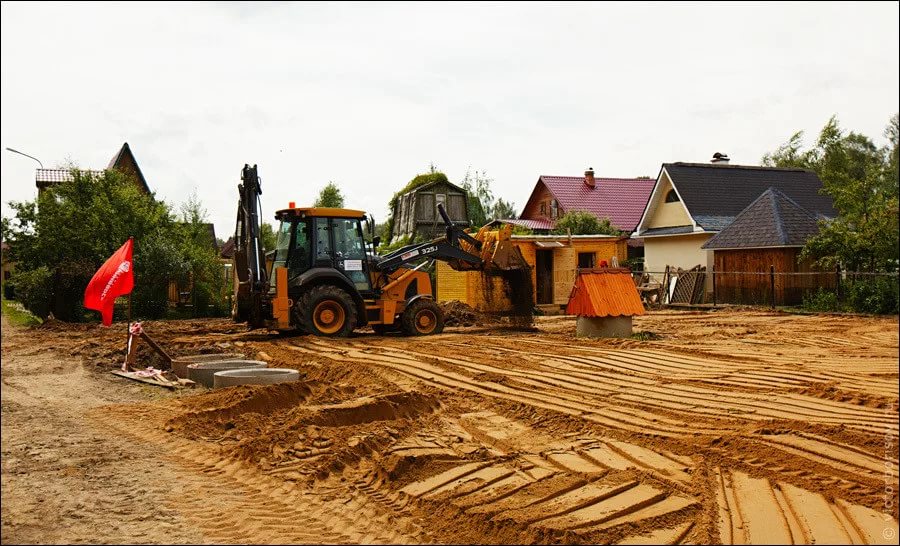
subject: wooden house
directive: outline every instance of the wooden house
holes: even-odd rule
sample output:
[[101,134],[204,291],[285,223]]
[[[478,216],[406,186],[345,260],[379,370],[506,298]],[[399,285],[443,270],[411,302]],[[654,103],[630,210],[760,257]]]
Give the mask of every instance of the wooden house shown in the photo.
[[555,176],[541,175],[536,184],[518,219],[504,219],[507,223],[517,224],[537,230],[548,230],[553,228],[557,219],[569,211],[587,211],[600,218],[608,218],[612,226],[629,235],[637,226],[654,185],[654,180],[647,178],[596,178],[593,169],[587,169],[583,176]]
[[[661,274],[667,266],[689,269],[698,265],[705,266],[708,272],[713,265],[713,250],[704,248],[704,244],[734,221],[737,215],[769,188],[776,188],[796,203],[815,215],[830,218],[836,217],[831,198],[821,193],[822,182],[814,172],[802,169],[732,165],[718,158],[715,163],[663,163],[646,207],[632,237],[644,239],[645,271]],[[705,292],[709,295],[712,289],[712,276],[707,274]]]
[[[716,279],[717,300],[725,302],[738,303],[765,303],[770,297],[774,278],[774,302],[783,305],[794,305],[802,303],[803,294],[820,286],[831,287],[834,282],[833,273],[821,272],[817,276],[811,259],[799,260],[800,252],[808,239],[819,232],[818,217],[802,207],[777,188],[770,187],[748,206],[725,228],[702,245],[703,250],[712,251],[715,270],[719,273]],[[804,273],[801,275],[784,275],[792,273]],[[775,276],[770,275],[774,268]]]
[[[603,235],[513,235],[511,239],[514,245],[518,247],[531,269],[534,303],[549,315],[561,312],[567,306],[578,268],[589,269],[606,265],[616,265],[627,258],[627,237]],[[491,309],[486,299],[485,279],[479,271],[463,272],[454,271],[445,262],[436,262],[436,296],[439,301],[458,300],[479,309]]]
[[[503,219],[504,222],[525,227],[537,233],[546,233],[554,228],[557,219],[569,211],[587,211],[600,218],[608,218],[612,226],[629,236],[634,231],[644,210],[655,182],[649,178],[621,178],[595,177],[594,170],[589,168],[582,176],[560,176],[540,175],[518,219]],[[643,242],[639,239],[628,239],[628,258],[638,258],[643,256]]]
[[431,182],[417,187],[399,196],[393,211],[393,223],[391,240],[406,236],[420,240],[429,240],[444,233],[445,225],[437,209],[437,204],[443,204],[446,211],[453,224],[462,227],[470,227],[469,215],[466,191],[444,179]]
[[[106,170],[115,169],[129,176],[144,193],[151,194],[150,188],[144,176],[128,143],[126,141],[106,166]],[[47,169],[41,168],[36,170],[35,181],[40,195],[48,187],[54,184],[71,180],[72,176],[70,169]],[[101,174],[103,170],[86,170],[94,174]]]

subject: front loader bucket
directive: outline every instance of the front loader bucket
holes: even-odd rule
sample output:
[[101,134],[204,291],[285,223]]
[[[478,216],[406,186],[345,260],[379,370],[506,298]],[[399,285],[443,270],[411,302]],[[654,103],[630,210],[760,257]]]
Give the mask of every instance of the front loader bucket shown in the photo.
[[523,256],[518,246],[514,245],[510,240],[500,240],[495,243],[495,247],[490,261],[485,261],[485,269],[491,269],[504,270],[527,269],[528,265]]
[[511,240],[511,226],[507,225],[495,230],[488,230],[486,226],[480,229],[475,238],[482,243],[481,255],[484,271],[504,271],[520,269],[525,269],[529,267],[520,250]]

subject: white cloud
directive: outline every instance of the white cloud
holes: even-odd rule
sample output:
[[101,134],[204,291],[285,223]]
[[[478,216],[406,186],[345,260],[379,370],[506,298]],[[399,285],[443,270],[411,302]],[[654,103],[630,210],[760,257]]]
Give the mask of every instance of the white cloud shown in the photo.
[[[39,157],[47,167],[71,158],[84,167],[104,167],[123,142],[128,140],[152,188],[169,203],[180,204],[195,187],[223,239],[232,231],[240,169],[245,162],[258,163],[263,181],[263,207],[267,216],[291,200],[308,204],[329,179],[340,183],[350,205],[386,217],[388,197],[432,161],[457,182],[469,165],[495,178],[495,194],[523,206],[539,174],[577,174],[590,165],[602,176],[655,176],[662,161],[706,161],[714,150],[729,153],[734,162],[754,163],[801,128],[811,139],[833,113],[844,126],[882,141],[882,130],[898,106],[898,4],[865,4],[507,4],[418,3],[376,4],[26,4],[2,3],[2,144]],[[2,157],[2,210],[8,215],[7,201],[34,198],[33,161],[4,151]]]

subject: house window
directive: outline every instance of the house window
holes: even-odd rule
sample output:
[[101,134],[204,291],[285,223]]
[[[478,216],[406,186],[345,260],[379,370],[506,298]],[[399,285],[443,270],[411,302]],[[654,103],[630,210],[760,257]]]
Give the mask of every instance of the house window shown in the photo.
[[583,269],[587,269],[594,268],[595,264],[595,253],[591,252],[579,252],[578,255],[578,268]]
[[676,202],[680,201],[680,198],[677,193],[674,189],[671,189],[667,194],[665,199],[665,203]]
[[558,204],[557,200],[553,199],[550,201],[551,213],[551,218],[555,219],[556,218],[558,217]]
[[541,202],[540,207],[540,215],[542,216],[546,216],[547,214],[546,206],[546,202]]

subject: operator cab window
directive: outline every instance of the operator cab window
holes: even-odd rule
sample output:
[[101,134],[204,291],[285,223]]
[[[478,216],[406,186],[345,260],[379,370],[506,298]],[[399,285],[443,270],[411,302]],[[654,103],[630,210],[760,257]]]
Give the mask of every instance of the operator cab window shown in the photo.
[[322,262],[326,262],[330,265],[332,255],[329,234],[329,222],[327,218],[315,218],[316,240],[316,254],[315,259],[317,263]]
[[309,222],[304,219],[296,223],[296,235],[294,248],[290,258],[290,270],[296,273],[301,273],[310,268],[310,249]]
[[332,219],[334,242],[334,254],[337,267],[342,270],[358,290],[366,290],[370,288],[368,276],[363,265],[365,260],[365,248],[359,221],[355,219]]
[[273,267],[284,267],[287,260],[290,245],[292,225],[290,221],[282,221],[276,236],[275,254],[273,263]]

